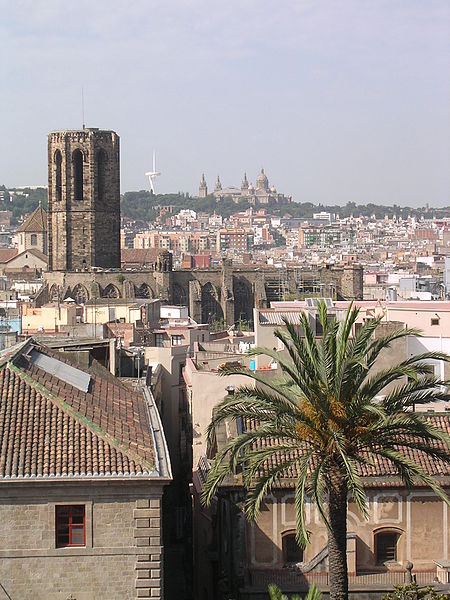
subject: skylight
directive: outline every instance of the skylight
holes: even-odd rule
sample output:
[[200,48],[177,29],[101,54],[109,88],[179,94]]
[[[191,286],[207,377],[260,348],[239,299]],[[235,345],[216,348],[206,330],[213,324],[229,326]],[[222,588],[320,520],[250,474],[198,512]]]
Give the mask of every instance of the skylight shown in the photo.
[[84,392],[88,391],[91,376],[89,374],[52,357],[45,355],[37,350],[33,349],[30,355],[31,363],[35,365],[41,369],[74,387]]

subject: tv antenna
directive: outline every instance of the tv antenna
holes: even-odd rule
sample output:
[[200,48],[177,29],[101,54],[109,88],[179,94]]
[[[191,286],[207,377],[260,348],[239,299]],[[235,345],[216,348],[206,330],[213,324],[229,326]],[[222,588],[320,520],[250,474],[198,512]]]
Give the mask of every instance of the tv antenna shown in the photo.
[[152,193],[155,194],[154,181],[154,180],[157,176],[161,175],[161,172],[156,171],[156,154],[154,150],[153,153],[153,170],[144,174],[148,177]]
[[81,91],[81,95],[82,113],[82,117],[83,131],[85,128],[85,117],[84,98],[84,89],[82,85]]

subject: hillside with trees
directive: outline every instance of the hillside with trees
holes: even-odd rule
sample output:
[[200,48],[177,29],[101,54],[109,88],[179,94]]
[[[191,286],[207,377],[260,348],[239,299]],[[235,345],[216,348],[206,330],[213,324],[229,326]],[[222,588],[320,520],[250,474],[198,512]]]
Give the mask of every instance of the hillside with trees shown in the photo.
[[[226,218],[236,212],[245,210],[251,206],[246,198],[241,198],[236,204],[230,197],[217,200],[212,194],[204,198],[198,198],[182,192],[167,194],[153,194],[146,190],[125,192],[121,198],[121,206],[122,216],[134,220],[146,222],[153,222],[159,214],[162,207],[170,206],[175,214],[182,209],[189,209],[210,214],[215,212]],[[285,205],[279,205],[273,202],[263,206],[273,215],[283,217],[304,218],[311,218],[314,213],[324,211],[336,214],[342,218],[352,216],[363,216],[381,219],[387,215],[391,217],[395,216],[405,218],[412,216],[429,218],[449,216],[450,207],[436,208],[423,207],[419,208],[403,207],[394,204],[390,206],[349,202],[343,206],[295,202]],[[12,212],[12,225],[16,226],[41,203],[43,207],[47,209],[47,188],[24,188],[18,189],[8,188],[0,184],[0,210],[8,210]]]
[[22,189],[7,188],[3,185],[0,185],[0,210],[7,210],[12,212],[11,225],[14,227],[18,226],[24,219],[26,215],[31,213],[38,207],[39,203],[47,210],[47,188],[20,188]]

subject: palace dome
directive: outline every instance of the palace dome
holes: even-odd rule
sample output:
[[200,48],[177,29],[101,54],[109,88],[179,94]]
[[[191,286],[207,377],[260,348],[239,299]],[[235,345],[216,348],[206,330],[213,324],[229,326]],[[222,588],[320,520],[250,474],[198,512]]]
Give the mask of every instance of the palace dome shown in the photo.
[[256,180],[256,189],[260,189],[267,190],[269,189],[269,184],[268,179],[264,172],[264,170],[262,167],[261,171]]

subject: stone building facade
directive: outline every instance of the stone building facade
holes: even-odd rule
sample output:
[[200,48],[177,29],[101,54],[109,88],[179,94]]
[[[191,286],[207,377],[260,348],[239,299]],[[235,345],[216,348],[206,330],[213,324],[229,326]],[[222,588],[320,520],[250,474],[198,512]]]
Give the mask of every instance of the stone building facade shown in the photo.
[[39,205],[27,219],[20,225],[16,231],[16,235],[19,254],[27,250],[37,250],[47,256],[47,232],[48,226],[47,221],[48,217],[46,211]]
[[362,267],[356,265],[300,271],[294,268],[279,270],[270,268],[236,267],[225,259],[220,268],[193,270],[189,269],[173,270],[171,254],[167,251],[161,251],[154,263],[153,268],[138,270],[99,270],[84,272],[70,272],[54,271],[45,274],[46,286],[37,299],[38,304],[71,297],[82,303],[94,298],[157,298],[166,303],[189,306],[189,315],[199,323],[223,320],[225,325],[230,326],[241,319],[253,324],[253,307],[267,307],[271,302],[282,300],[286,294],[297,294],[300,276],[303,290],[321,289],[325,296],[349,299],[361,299],[363,291],[362,282]]
[[112,375],[99,364],[83,370],[69,359],[31,340],[0,353],[0,584],[5,597],[24,600],[133,600],[141,598],[163,598],[163,552],[161,514],[163,489],[171,480],[171,470],[164,435],[156,406],[149,389],[134,391]]
[[[0,547],[0,582],[11,598],[26,600],[64,600],[71,597],[77,600],[134,600],[138,598],[162,598],[161,488],[142,483],[104,482],[93,486],[89,483],[53,481],[32,485],[22,482],[0,487],[1,506]],[[56,542],[55,512],[58,506],[85,506],[86,541],[82,547],[57,547]]]
[[[303,507],[310,542],[303,551],[296,542],[295,489],[297,477],[295,472],[281,478],[263,504],[257,522],[249,522],[245,517],[245,496],[240,476],[228,477],[220,487],[210,507],[205,509],[200,500],[211,462],[204,454],[194,467],[192,491],[193,501],[193,528],[195,576],[194,597],[200,600],[235,598],[239,600],[266,600],[268,584],[275,583],[287,594],[304,593],[312,583],[317,583],[327,599],[329,592],[327,530],[315,505],[308,496]],[[351,600],[379,600],[398,583],[407,582],[407,563],[412,562],[418,582],[424,584],[436,584],[439,590],[450,592],[450,549],[449,506],[431,490],[418,484],[408,490],[397,476],[387,460],[379,460],[366,469],[361,479],[370,511],[366,520],[350,497],[348,505],[347,528],[347,558]],[[436,459],[430,459],[417,453],[415,459],[423,471],[436,478],[446,491],[450,494],[450,468]],[[228,422],[216,431],[217,451],[221,450],[230,437],[236,435],[236,424]],[[427,416],[436,427],[450,433],[450,418],[447,413]],[[214,453],[214,449],[208,448],[208,458]]]
[[49,232],[49,271],[80,271],[95,268],[120,268],[120,183],[119,138],[114,131],[102,131],[93,127],[81,130],[51,132],[48,137],[48,169],[49,191],[48,210]]

